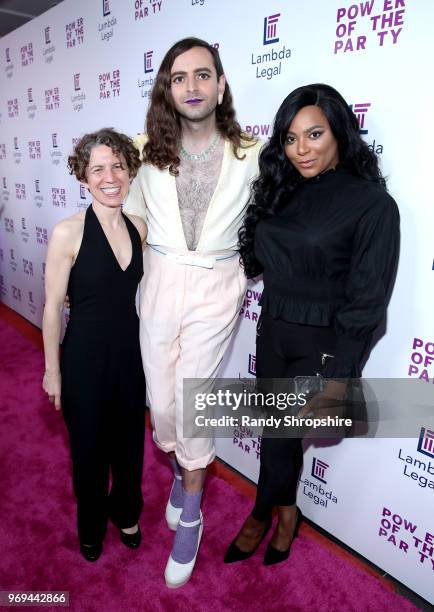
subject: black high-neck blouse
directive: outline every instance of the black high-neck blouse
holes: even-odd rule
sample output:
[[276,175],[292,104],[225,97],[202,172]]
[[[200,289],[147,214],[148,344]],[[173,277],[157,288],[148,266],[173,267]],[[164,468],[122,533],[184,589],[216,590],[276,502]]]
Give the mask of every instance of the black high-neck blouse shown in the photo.
[[260,221],[257,226],[255,237],[255,255],[264,268],[263,276],[264,288],[261,301],[262,311],[277,319],[296,323],[323,326],[334,326],[337,336],[336,358],[328,360],[324,372],[324,377],[343,378],[360,376],[360,364],[375,329],[381,322],[385,314],[387,297],[397,264],[399,245],[399,212],[395,202],[382,186],[352,175],[343,167],[336,168],[300,184],[287,203],[276,216]]

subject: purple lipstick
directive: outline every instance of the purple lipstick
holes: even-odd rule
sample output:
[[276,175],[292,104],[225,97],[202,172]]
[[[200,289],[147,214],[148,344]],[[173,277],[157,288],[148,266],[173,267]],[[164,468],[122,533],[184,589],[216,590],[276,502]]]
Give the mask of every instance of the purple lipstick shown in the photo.
[[191,105],[195,105],[200,104],[203,100],[199,98],[190,98],[192,99],[188,99],[184,102]]

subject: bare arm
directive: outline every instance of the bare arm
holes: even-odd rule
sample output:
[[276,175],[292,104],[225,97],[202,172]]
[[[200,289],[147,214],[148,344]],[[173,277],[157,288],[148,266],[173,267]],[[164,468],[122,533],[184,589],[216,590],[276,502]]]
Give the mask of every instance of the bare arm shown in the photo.
[[60,374],[59,349],[61,326],[61,319],[74,252],[74,234],[72,230],[70,221],[66,220],[55,226],[48,247],[45,271],[45,303],[42,326],[45,358],[45,371],[42,388],[48,393],[50,401],[55,403],[56,410],[60,409],[61,378]]

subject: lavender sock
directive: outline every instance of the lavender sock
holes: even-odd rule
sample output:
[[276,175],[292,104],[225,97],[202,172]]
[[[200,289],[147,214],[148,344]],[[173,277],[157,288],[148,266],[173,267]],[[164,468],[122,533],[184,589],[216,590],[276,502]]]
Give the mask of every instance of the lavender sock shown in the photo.
[[176,458],[169,457],[169,460],[173,470],[175,476],[183,477],[182,476],[182,472],[179,464],[176,459]]
[[[184,564],[189,563],[195,556],[197,549],[200,525],[192,527],[185,527],[179,524],[176,533],[173,549],[171,555],[174,561]],[[184,490],[184,504],[181,516],[181,521],[188,522],[193,522],[200,518],[200,507],[202,492],[194,493],[189,493]]]
[[170,462],[172,466],[175,478],[174,479],[173,485],[170,496],[170,502],[174,508],[183,508],[183,496],[182,479],[181,470],[179,465],[176,459],[170,458]]

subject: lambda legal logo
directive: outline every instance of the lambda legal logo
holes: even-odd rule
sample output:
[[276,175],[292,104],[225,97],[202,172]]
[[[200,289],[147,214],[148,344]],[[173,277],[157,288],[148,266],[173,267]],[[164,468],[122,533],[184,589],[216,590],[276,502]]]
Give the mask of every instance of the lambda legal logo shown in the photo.
[[50,26],[46,27],[44,31],[45,33],[45,44],[49,44],[51,43],[50,32]]
[[311,475],[318,480],[327,485],[327,481],[324,479],[326,470],[329,468],[329,465],[322,461],[314,457],[312,462],[312,466]]
[[6,58],[6,62],[9,63],[11,62],[10,55],[10,48],[6,48],[5,51]]
[[250,354],[249,355],[249,361],[248,368],[248,372],[253,375],[256,375],[256,355]]
[[356,116],[359,124],[359,130],[360,134],[367,134],[369,130],[364,129],[365,123],[365,117],[372,103],[357,103],[359,104],[350,105],[350,108]]
[[434,458],[434,431],[429,430],[422,427],[421,430],[417,450],[421,453],[426,455],[431,458]]
[[58,146],[57,142],[57,138],[58,134],[56,133],[52,133],[52,146],[53,148],[57,148]]
[[14,148],[15,150],[19,150],[18,141],[18,137],[15,136],[14,139]]
[[110,14],[110,5],[109,0],[103,0],[103,15],[104,17]]
[[76,73],[78,74],[74,74],[74,89],[75,91],[79,91],[80,89],[80,73]]
[[153,72],[152,61],[153,51],[148,51],[144,53],[144,73],[149,73]]
[[279,13],[264,18],[263,45],[272,44],[279,42],[279,37],[277,37],[277,25],[279,18],[282,15]]
[[35,191],[36,193],[40,193],[40,181],[39,179],[35,179]]

